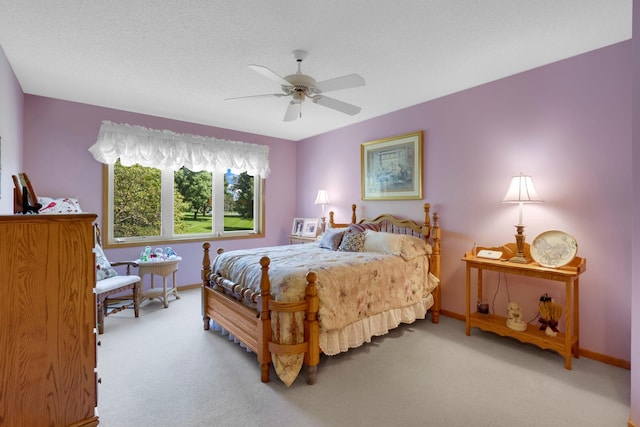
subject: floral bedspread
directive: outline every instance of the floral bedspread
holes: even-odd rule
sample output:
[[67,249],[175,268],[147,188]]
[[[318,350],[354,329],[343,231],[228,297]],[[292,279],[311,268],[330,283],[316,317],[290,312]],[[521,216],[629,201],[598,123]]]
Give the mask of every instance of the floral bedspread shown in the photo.
[[272,294],[275,300],[289,302],[304,300],[307,272],[314,271],[317,275],[318,296],[320,301],[319,321],[321,330],[339,329],[356,321],[392,308],[399,308],[413,305],[434,289],[428,277],[428,258],[423,256],[406,261],[401,256],[367,252],[341,252],[324,249],[314,244],[280,246],[232,251],[220,255],[215,259],[212,270],[231,280],[244,286],[251,283],[258,292],[261,273],[259,262],[261,257],[268,256],[271,260],[269,271]]
[[[317,274],[317,285],[319,301],[319,322],[321,335],[344,329],[361,321],[397,309],[413,310],[415,306],[422,305],[425,298],[437,285],[438,281],[428,273],[429,265],[427,256],[419,256],[407,261],[400,256],[368,252],[340,252],[320,248],[316,242],[311,244],[280,246],[226,252],[218,256],[213,263],[212,270],[231,280],[244,286],[251,284],[252,289],[259,290],[261,272],[259,261],[264,255],[270,258],[269,274],[272,294],[275,300],[288,302],[301,300],[305,297],[306,275],[311,270]],[[302,364],[302,357],[274,357],[274,365],[279,376],[288,386],[295,379]],[[303,340],[300,330],[292,331],[289,325],[290,319],[273,317],[272,322],[274,341],[282,343],[297,343]],[[328,349],[323,348],[321,338],[321,348],[326,354]],[[340,351],[333,351],[327,354],[334,354]],[[427,306],[421,316],[426,312]]]

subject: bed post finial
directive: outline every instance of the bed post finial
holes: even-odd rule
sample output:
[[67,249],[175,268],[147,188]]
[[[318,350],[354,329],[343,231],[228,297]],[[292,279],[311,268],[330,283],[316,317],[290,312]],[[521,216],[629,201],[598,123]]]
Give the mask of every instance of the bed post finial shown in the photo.
[[334,228],[334,223],[335,225],[334,218],[334,212],[332,209],[329,213],[329,220],[330,228]]
[[202,281],[201,296],[201,302],[202,306],[201,308],[203,316],[203,326],[204,330],[209,330],[210,324],[210,318],[207,316],[205,308],[205,288],[208,284],[209,278],[211,271],[211,265],[209,253],[210,243],[204,242],[202,245],[204,254],[203,255],[202,268],[201,277]]
[[424,206],[425,217],[424,222],[425,225],[430,228],[431,227],[430,214],[430,205],[429,203],[425,203]]
[[352,211],[351,224],[356,224],[357,220],[356,211],[356,204],[352,204]]
[[204,254],[203,253],[202,270],[202,280],[205,287],[211,271],[211,264],[209,252],[211,244],[205,241],[202,245]]
[[320,354],[319,341],[319,325],[317,316],[319,309],[319,298],[317,294],[317,285],[316,287],[317,275],[315,272],[308,272],[306,276],[307,284],[305,295],[305,299],[307,302],[307,310],[304,325],[304,340],[309,346],[307,351],[304,356],[304,362],[307,367],[307,384],[312,385],[316,383],[317,377],[317,366],[319,363]]
[[433,218],[433,223],[432,227],[436,229],[437,231],[436,236],[433,236],[438,239],[438,242],[441,238],[440,232],[441,233],[439,222],[439,213],[435,212],[434,211]]
[[271,363],[271,355],[269,351],[268,345],[271,335],[271,321],[269,305],[272,298],[270,294],[270,282],[268,272],[271,258],[264,256],[260,260],[261,269],[260,296],[257,309],[260,314],[260,325],[258,329],[258,360],[261,366],[261,381],[265,383],[270,381],[269,375],[269,371]]

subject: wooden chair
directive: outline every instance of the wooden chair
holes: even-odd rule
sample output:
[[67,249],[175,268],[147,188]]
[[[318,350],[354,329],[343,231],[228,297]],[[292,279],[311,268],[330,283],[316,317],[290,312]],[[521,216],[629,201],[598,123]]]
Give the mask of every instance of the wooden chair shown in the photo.
[[38,204],[38,200],[32,185],[28,176],[26,173],[20,173],[17,175],[11,175],[14,183],[14,214],[22,213],[24,214],[32,212],[37,214],[42,205]]
[[[140,294],[141,280],[139,276],[131,274],[130,267],[138,267],[137,262],[129,261],[109,262],[104,254],[101,244],[100,233],[100,228],[95,224],[96,245],[95,243],[96,267],[97,267],[95,292],[96,294],[96,306],[98,329],[99,334],[104,333],[104,318],[109,315],[133,306],[135,318],[139,317]],[[131,302],[121,304],[110,309],[108,306],[108,298],[117,295],[124,297],[127,296],[126,291],[131,291]],[[113,267],[119,266],[126,266],[126,275],[119,275]]]

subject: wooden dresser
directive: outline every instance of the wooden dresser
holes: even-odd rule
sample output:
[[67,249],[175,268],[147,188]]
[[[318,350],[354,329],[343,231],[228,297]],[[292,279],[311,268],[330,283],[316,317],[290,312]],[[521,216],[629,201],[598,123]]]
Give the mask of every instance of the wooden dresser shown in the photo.
[[96,324],[94,288],[95,284],[95,268],[93,223],[97,216],[93,214],[69,215],[22,215],[0,216],[0,426],[97,426]]

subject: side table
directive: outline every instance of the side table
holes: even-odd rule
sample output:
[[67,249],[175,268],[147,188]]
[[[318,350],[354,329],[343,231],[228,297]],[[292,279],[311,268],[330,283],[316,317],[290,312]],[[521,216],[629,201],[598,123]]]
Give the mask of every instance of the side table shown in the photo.
[[300,244],[311,243],[315,242],[319,238],[315,237],[311,237],[294,235],[289,235],[290,244]]
[[[141,290],[140,297],[140,303],[148,299],[158,299],[163,302],[164,308],[168,308],[168,297],[171,293],[178,299],[180,299],[177,289],[176,280],[176,274],[181,257],[176,257],[175,259],[159,261],[151,261],[147,262],[137,261],[139,268],[138,267],[139,276],[143,279],[145,274],[151,274],[151,289]],[[162,276],[163,283],[162,288],[156,288],[154,284],[154,275]],[[172,275],[172,287],[167,287],[167,276]]]
[[[571,357],[579,358],[579,275],[586,271],[586,259],[577,256],[566,266],[555,268],[544,267],[533,261],[527,264],[515,263],[506,260],[516,254],[515,244],[509,243],[499,247],[488,247],[476,248],[503,252],[505,259],[487,259],[478,257],[476,252],[467,252],[462,260],[466,265],[466,335],[470,336],[472,326],[504,336],[510,336],[524,343],[530,343],[544,349],[554,350],[562,355],[565,361],[565,368],[571,370]],[[506,325],[506,318],[493,314],[485,314],[471,311],[471,296],[472,268],[477,270],[476,282],[478,299],[483,297],[483,271],[490,271],[539,279],[558,282],[565,285],[565,304],[563,312],[565,330],[554,337],[550,337],[536,327],[529,324],[526,330],[522,332],[509,329]],[[524,253],[526,258],[531,258],[529,243],[524,243]]]

